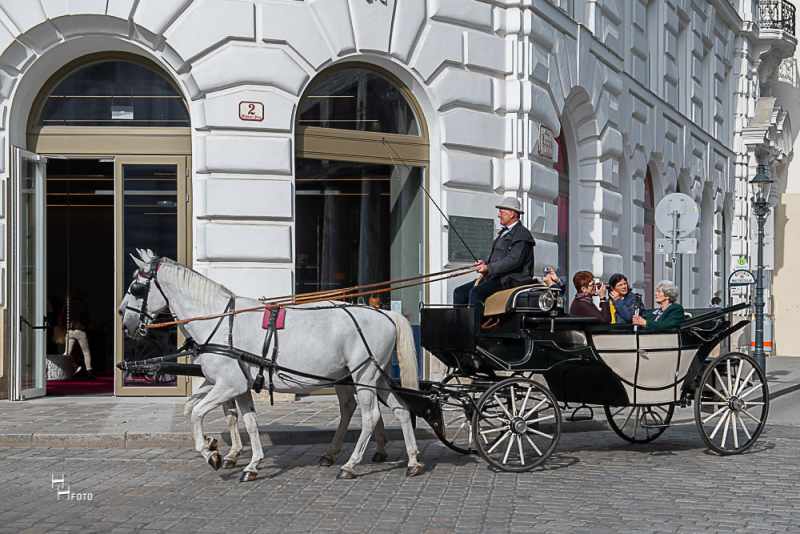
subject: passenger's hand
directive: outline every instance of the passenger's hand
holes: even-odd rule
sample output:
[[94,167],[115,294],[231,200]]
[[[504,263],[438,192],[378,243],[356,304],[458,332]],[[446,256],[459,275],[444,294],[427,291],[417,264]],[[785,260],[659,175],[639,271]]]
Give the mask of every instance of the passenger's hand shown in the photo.
[[632,318],[632,323],[637,326],[646,327],[647,321],[644,319],[639,315],[634,315]]
[[605,284],[601,284],[598,288],[598,294],[601,299],[603,299],[607,297],[607,287]]
[[620,296],[618,292],[616,290],[612,289],[610,292],[610,296],[614,301],[619,300]]

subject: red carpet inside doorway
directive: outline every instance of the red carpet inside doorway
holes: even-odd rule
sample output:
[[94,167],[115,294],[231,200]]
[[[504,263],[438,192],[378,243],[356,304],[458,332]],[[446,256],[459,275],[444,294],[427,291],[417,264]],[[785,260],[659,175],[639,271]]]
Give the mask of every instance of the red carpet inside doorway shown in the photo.
[[97,375],[95,380],[69,379],[71,380],[47,380],[46,393],[49,396],[88,395],[113,395],[114,383],[113,373],[109,375]]

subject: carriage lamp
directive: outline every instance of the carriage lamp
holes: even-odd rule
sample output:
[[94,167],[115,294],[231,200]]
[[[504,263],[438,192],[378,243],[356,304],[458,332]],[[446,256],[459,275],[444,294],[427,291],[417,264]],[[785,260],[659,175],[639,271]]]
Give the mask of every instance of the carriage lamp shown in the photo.
[[768,165],[759,163],[755,177],[750,182],[752,189],[752,205],[754,214],[757,219],[758,230],[757,251],[757,268],[754,307],[755,317],[755,346],[753,352],[753,356],[759,366],[765,371],[764,334],[764,260],[763,256],[764,240],[764,228],[770,209],[769,199],[773,182],[770,178]]
[[552,292],[548,290],[544,292],[540,295],[538,300],[538,304],[541,310],[545,312],[548,312],[553,309],[553,308],[556,303],[556,299]]

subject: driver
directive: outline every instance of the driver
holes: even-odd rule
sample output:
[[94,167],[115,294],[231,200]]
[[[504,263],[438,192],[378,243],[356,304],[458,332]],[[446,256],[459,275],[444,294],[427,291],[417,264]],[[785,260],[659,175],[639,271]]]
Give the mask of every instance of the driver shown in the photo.
[[482,316],[484,302],[491,294],[501,290],[527,284],[532,281],[534,262],[534,239],[530,231],[520,222],[520,217],[523,212],[520,201],[515,198],[505,197],[496,205],[501,228],[493,243],[488,258],[475,261],[474,268],[479,274],[478,279],[456,287],[453,296],[454,304],[473,305],[477,326]]

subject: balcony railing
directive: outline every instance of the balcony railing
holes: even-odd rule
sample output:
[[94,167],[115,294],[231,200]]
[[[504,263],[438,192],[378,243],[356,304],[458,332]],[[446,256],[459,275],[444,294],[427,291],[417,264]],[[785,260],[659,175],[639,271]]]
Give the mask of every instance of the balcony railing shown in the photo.
[[783,30],[795,37],[795,6],[787,0],[759,0],[759,26],[763,29],[774,29]]

